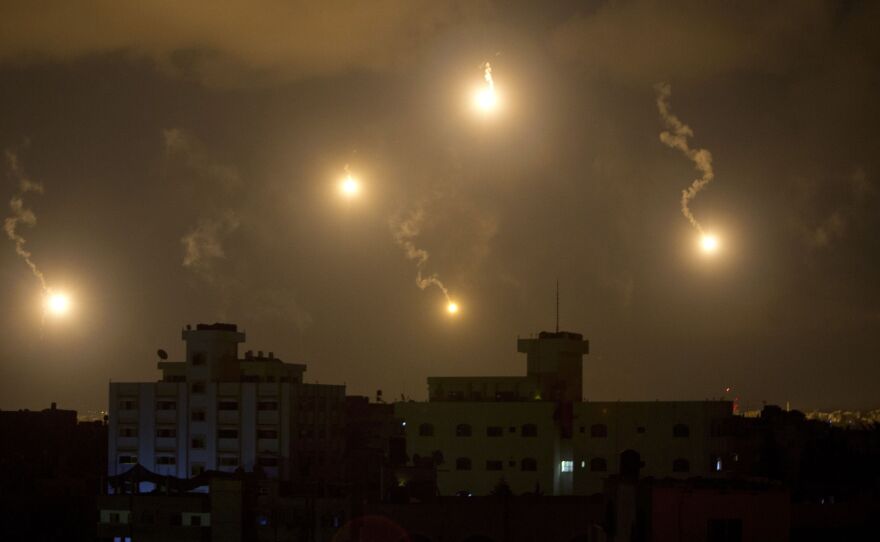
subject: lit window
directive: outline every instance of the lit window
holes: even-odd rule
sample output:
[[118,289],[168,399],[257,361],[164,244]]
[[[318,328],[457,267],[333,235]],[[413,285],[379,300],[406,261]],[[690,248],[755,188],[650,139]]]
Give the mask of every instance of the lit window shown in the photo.
[[561,463],[561,472],[565,473],[572,472],[573,472],[573,461],[569,460],[562,460]]
[[580,467],[583,468],[587,467],[586,466],[586,461],[584,460],[583,459],[580,463]]
[[721,471],[723,466],[722,459],[718,456],[715,460],[715,469],[716,473]]

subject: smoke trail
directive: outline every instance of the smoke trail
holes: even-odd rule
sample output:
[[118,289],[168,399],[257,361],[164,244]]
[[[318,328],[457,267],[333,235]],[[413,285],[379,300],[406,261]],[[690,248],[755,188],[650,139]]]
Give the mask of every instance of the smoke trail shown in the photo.
[[681,150],[695,165],[696,169],[701,172],[701,177],[694,180],[688,188],[682,191],[681,206],[681,212],[699,232],[703,233],[702,227],[695,218],[689,207],[690,203],[705,186],[714,179],[711,154],[708,150],[691,148],[688,144],[688,138],[693,136],[693,130],[670,112],[670,106],[671,86],[666,83],[660,83],[655,86],[657,93],[657,107],[667,129],[660,134],[660,140],[669,147]]
[[420,207],[401,220],[392,219],[391,225],[395,242],[404,249],[407,259],[415,261],[417,270],[416,281],[417,286],[423,290],[432,285],[440,289],[448,302],[452,302],[447,288],[435,273],[425,276],[423,272],[430,254],[426,250],[416,247],[414,239],[419,236],[424,219],[424,210]]
[[15,179],[18,186],[17,190],[10,200],[9,205],[12,214],[4,220],[4,230],[9,238],[14,244],[16,252],[25,262],[31,270],[33,274],[40,282],[44,293],[48,293],[49,289],[43,274],[32,259],[32,253],[25,248],[26,240],[17,230],[20,223],[32,228],[36,223],[36,216],[33,211],[25,206],[24,199],[25,194],[32,192],[42,194],[44,190],[41,184],[26,178],[15,153],[7,149],[4,153],[9,176]]
[[484,78],[487,83],[489,92],[494,94],[494,81],[492,75],[492,69],[490,63],[487,61],[484,65]]

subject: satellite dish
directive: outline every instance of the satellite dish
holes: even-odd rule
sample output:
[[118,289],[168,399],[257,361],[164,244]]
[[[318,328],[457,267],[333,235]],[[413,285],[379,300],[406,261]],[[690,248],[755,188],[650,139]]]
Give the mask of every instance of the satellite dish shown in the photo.
[[168,356],[167,352],[163,349],[158,349],[157,352],[158,357],[163,360],[167,360]]

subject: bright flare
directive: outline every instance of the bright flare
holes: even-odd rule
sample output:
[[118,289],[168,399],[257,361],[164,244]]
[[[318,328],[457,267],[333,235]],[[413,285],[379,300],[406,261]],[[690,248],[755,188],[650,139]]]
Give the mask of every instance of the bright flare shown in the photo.
[[354,197],[360,192],[360,183],[349,174],[340,184],[340,192],[345,196],[349,198]]
[[450,301],[447,306],[447,309],[448,313],[452,314],[456,314],[459,310],[459,306],[454,302]]
[[54,315],[61,316],[65,314],[69,311],[71,304],[70,298],[66,294],[60,293],[50,293],[46,300],[46,308],[48,312]]
[[492,69],[490,63],[486,62],[484,66],[484,78],[486,82],[486,86],[475,93],[475,106],[481,111],[488,113],[494,111],[498,105],[498,97],[495,91],[494,81],[492,75]]
[[707,253],[712,253],[718,250],[719,244],[718,238],[713,235],[707,234],[701,238],[700,245],[702,250]]

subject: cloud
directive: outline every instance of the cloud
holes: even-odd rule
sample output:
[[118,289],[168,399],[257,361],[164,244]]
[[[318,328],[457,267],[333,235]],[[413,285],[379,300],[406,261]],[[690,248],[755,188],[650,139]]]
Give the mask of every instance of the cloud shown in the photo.
[[181,242],[185,250],[183,261],[183,266],[203,276],[210,281],[213,274],[214,263],[218,260],[226,257],[223,245],[223,239],[237,229],[240,223],[236,214],[229,210],[219,217],[210,217],[200,219],[194,228],[181,238]]
[[153,59],[169,70],[189,73],[208,83],[237,84],[330,74],[353,70],[386,70],[411,62],[413,51],[444,28],[471,18],[484,9],[483,4],[463,1],[437,2],[426,0],[378,0],[367,2],[353,0],[297,1],[283,0],[243,1],[193,1],[145,0],[137,2],[117,2],[106,0],[85,0],[78,2],[55,0],[36,2],[11,0],[0,9],[0,60],[13,61],[47,59],[65,61],[97,54],[124,52]]
[[604,76],[643,82],[704,78],[737,71],[754,71],[782,74],[801,67],[812,71],[817,63],[831,64],[839,60],[839,52],[828,46],[834,40],[852,53],[862,55],[866,44],[877,45],[876,33],[863,22],[877,12],[876,3],[867,2],[863,5],[837,3],[818,0],[791,0],[768,2],[756,0],[721,4],[696,1],[670,1],[637,0],[606,3],[590,14],[573,17],[556,28],[550,40],[551,48],[559,57]]
[[[799,214],[793,218],[794,226],[807,246],[813,249],[826,249],[839,240],[845,238],[848,232],[868,214],[866,205],[875,193],[875,188],[862,167],[857,167],[847,179],[845,184],[841,187],[821,186],[817,183],[800,179],[795,182],[796,191],[795,200]],[[829,209],[827,204],[823,206],[820,202],[833,202]]]

